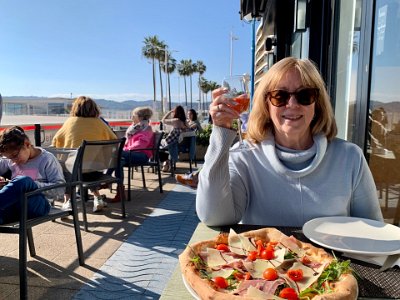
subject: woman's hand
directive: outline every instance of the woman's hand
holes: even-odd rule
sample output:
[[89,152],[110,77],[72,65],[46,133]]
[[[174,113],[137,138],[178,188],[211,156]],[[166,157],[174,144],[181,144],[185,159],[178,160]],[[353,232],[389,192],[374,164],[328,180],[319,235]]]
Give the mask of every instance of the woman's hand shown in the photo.
[[233,120],[239,118],[239,113],[231,108],[236,105],[236,102],[226,97],[227,89],[225,88],[218,88],[213,91],[212,94],[213,101],[210,105],[209,112],[213,120],[213,124],[222,127],[232,129]]
[[9,180],[1,176],[0,177],[0,189],[6,185],[7,183],[8,185]]

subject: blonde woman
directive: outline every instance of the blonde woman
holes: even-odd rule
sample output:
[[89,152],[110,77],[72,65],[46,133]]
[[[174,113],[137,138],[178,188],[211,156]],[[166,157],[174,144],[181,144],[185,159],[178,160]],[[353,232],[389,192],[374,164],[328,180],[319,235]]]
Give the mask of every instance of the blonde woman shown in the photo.
[[[59,148],[78,148],[81,144],[83,140],[93,141],[94,140],[106,140],[117,139],[117,137],[106,123],[100,119],[100,109],[94,100],[89,97],[84,96],[80,96],[73,103],[70,116],[55,135],[52,141],[52,146]],[[98,189],[93,189],[94,201],[93,212],[101,211],[106,204],[104,195],[100,195]],[[69,194],[66,194],[64,198],[65,200],[63,206],[64,209],[70,209],[71,206]],[[93,173],[85,173],[89,176]]]
[[230,106],[230,101],[224,97],[225,90],[221,88],[213,91],[213,101],[209,109],[214,125],[204,165],[199,175],[196,204],[199,218],[207,225],[214,226],[242,223],[272,226],[293,226],[300,227],[306,222],[316,217],[329,216],[352,216],[383,221],[373,178],[361,149],[352,143],[336,138],[337,128],[327,91],[323,80],[317,68],[311,61],[289,57],[278,62],[265,74],[257,88],[254,98],[254,104],[248,121],[247,142],[253,144],[253,149],[240,152],[230,152],[229,147],[237,135],[232,128],[232,121],[240,116]]

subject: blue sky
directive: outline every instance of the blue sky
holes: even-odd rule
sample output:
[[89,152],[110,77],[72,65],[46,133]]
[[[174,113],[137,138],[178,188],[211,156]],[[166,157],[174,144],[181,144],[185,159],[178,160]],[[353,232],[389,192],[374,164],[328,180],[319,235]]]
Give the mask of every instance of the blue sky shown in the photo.
[[[151,64],[141,54],[144,37],[152,35],[156,35],[168,45],[170,49],[178,51],[172,54],[179,61],[183,59],[202,60],[207,68],[204,78],[220,83],[230,70],[230,31],[239,39],[233,42],[233,74],[251,73],[251,44],[252,26],[239,19],[240,0],[149,0],[145,1],[129,0],[0,0],[0,93],[4,96],[69,96],[88,95],[93,97],[120,101],[129,99],[146,100],[153,98]],[[178,79],[178,74],[174,72],[171,76],[171,90],[173,101],[184,101],[183,78]],[[198,87],[193,83],[193,100],[198,99]],[[157,101],[161,97],[158,90]],[[192,79],[198,78],[196,73]]]

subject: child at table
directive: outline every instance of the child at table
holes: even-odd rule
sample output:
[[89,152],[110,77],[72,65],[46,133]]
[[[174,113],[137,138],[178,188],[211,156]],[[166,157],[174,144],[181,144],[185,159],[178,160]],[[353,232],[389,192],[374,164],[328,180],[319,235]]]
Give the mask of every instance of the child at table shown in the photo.
[[[20,216],[19,214],[24,193],[40,188],[51,185],[65,182],[61,166],[57,160],[52,154],[41,148],[32,145],[27,135],[21,127],[15,126],[3,131],[0,135],[0,174],[11,172],[11,180],[5,183],[4,187],[0,191],[0,224],[18,221]],[[64,188],[46,191],[44,196],[42,193],[28,197],[27,214],[28,219],[43,216],[48,214],[50,209],[50,204],[47,198],[52,199],[62,198],[64,193]]]

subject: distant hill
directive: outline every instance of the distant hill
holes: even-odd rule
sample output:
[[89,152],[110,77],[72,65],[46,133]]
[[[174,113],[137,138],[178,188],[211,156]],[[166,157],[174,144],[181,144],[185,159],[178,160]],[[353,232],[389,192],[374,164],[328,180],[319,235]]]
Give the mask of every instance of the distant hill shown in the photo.
[[380,107],[384,108],[386,112],[400,112],[400,102],[393,102],[385,103],[377,101],[371,101],[371,105],[373,109]]
[[[120,102],[115,101],[111,100],[99,99],[95,99],[96,103],[103,109],[125,110],[130,110],[140,106],[148,106],[153,107],[153,100],[138,101],[136,100],[128,100]],[[160,106],[160,102],[159,101],[156,103],[158,109]]]
[[[137,107],[142,106],[148,106],[153,107],[153,100],[147,100],[143,101],[135,100],[128,100],[120,102],[111,100],[101,99],[95,99],[96,103],[103,109],[116,110],[131,110]],[[48,97],[26,96],[12,96],[8,97],[3,97],[3,102],[11,101],[16,103],[19,99],[24,102],[28,101],[47,102],[51,101],[51,99],[56,99],[58,100],[63,99],[66,101],[71,101],[71,98],[53,97]],[[158,100],[156,104],[158,110],[160,107],[160,103]],[[177,102],[172,104],[173,107],[177,105]]]

